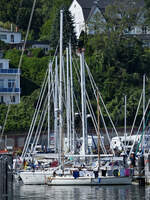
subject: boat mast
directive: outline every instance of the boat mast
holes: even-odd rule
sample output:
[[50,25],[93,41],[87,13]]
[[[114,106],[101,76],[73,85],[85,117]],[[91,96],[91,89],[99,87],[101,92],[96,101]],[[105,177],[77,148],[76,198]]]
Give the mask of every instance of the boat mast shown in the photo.
[[50,75],[52,63],[50,60],[48,71],[48,134],[47,141],[48,139],[47,143],[47,147],[49,150],[50,146]]
[[55,153],[58,153],[58,111],[57,113],[58,107],[58,62],[57,62],[58,60],[56,55],[55,62],[55,85],[54,100],[54,141],[55,149]]
[[86,110],[86,101],[85,86],[85,75],[84,60],[84,49],[82,49],[80,53],[80,58],[81,74],[81,96],[82,112],[82,133],[83,141],[82,145],[83,149],[82,148],[83,152],[83,155],[86,155],[87,151],[87,125]]
[[143,132],[145,128],[145,114],[144,116],[145,110],[145,73],[143,76]]
[[71,115],[72,121],[71,119],[72,129],[72,135],[71,144],[71,148],[74,154],[75,150],[75,121],[74,117],[75,119],[74,109],[74,105],[73,90],[73,80],[72,65],[72,53],[71,44],[71,40],[69,43],[69,48],[70,62],[70,71],[71,85],[71,109],[72,117]]
[[63,48],[63,10],[60,10],[60,86],[59,90],[60,88],[59,97],[59,132],[60,142],[59,146],[60,160],[60,164],[62,160],[62,140],[63,138],[62,139],[63,129],[63,117],[62,102],[62,86],[63,82],[62,77],[62,69],[63,65],[62,67],[63,62],[62,58]]
[[124,98],[125,103],[124,110],[124,117],[125,115],[124,122],[124,129],[125,143],[125,152],[126,154],[127,146],[127,138],[126,125],[126,103],[127,99],[126,94]]
[[[146,77],[144,73],[143,78],[143,134],[145,138],[145,125],[146,127],[145,120],[145,77]],[[143,146],[143,139],[141,145]]]
[[97,113],[98,127],[97,126],[98,134],[98,145],[97,143],[98,149],[98,172],[100,169],[100,109],[99,105],[100,107],[99,102],[99,96],[97,91]]
[[67,140],[68,150],[70,153],[70,132],[71,134],[70,129],[70,86],[69,71],[69,51],[67,47],[66,49],[66,54],[67,62],[66,60],[67,64],[67,106],[66,104],[67,113],[66,111],[67,117]]

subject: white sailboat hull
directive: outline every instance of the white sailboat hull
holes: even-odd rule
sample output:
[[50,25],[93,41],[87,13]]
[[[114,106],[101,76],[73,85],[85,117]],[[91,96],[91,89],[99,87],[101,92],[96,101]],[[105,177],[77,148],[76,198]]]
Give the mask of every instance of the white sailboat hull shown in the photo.
[[111,176],[113,177],[102,177],[95,179],[96,178],[92,179],[91,184],[94,185],[127,185],[132,184],[132,179],[129,177],[121,177],[117,176],[119,177]]
[[91,183],[91,178],[85,177],[80,177],[76,179],[73,177],[48,177],[47,180],[47,184],[50,185],[90,185]]
[[24,184],[27,185],[42,185],[47,184],[47,177],[52,176],[52,172],[48,171],[37,171],[33,172],[29,171],[30,172],[20,172],[20,177]]
[[47,177],[47,184],[50,185],[128,185],[132,183],[130,177],[106,177],[96,178],[84,177],[80,177],[75,179],[74,177],[49,177],[51,176]]

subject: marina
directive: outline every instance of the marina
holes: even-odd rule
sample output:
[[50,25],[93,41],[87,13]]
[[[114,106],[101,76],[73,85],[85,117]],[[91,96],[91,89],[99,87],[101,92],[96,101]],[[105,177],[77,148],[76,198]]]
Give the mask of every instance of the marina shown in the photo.
[[[109,3],[97,1],[72,0],[67,2],[67,7],[62,7],[52,21],[46,21],[50,26],[54,23],[51,29],[51,46],[44,46],[40,40],[47,37],[41,35],[46,33],[44,21],[48,19],[44,13],[53,6],[41,1],[37,6],[34,0],[31,12],[26,34],[22,29],[25,39],[22,47],[21,34],[16,26],[16,32],[13,32],[13,24],[11,24],[11,31],[0,27],[2,43],[7,50],[0,52],[0,90],[1,94],[0,99],[0,108],[5,112],[6,116],[2,115],[0,142],[0,200],[17,200],[21,199],[40,200],[52,199],[57,200],[90,200],[94,199],[115,200],[139,200],[150,199],[150,116],[149,81],[145,71],[148,64],[144,65],[149,59],[148,52],[144,45],[138,41],[128,38],[127,29],[131,29],[124,23],[125,29],[117,33],[118,21],[124,22],[118,14],[111,16],[111,11],[121,12],[113,7],[118,6],[113,3],[110,11]],[[9,69],[9,55],[8,50],[4,43],[9,41],[8,37],[11,32],[11,44],[19,38],[20,43],[11,46],[13,52],[15,47],[18,54],[17,58],[19,62],[18,69],[15,68],[16,59],[10,65],[15,70]],[[32,19],[37,20],[33,14],[35,10],[39,15],[39,10],[35,8],[41,5],[41,27],[29,34],[32,23]],[[39,39],[38,45],[42,44],[37,51],[37,46],[32,46],[33,50],[27,49],[28,37]],[[144,59],[140,69],[130,66],[131,61],[137,66],[139,54],[135,55],[137,48]],[[26,135],[22,133],[20,138],[10,133],[10,129],[22,131],[26,131]],[[97,30],[97,18],[102,17],[101,24]],[[86,7],[87,11],[87,23],[83,11]],[[25,87],[25,92],[21,95],[21,84]],[[33,88],[26,85],[27,80],[33,84]],[[23,84],[19,81],[22,75],[25,80]],[[119,126],[123,129],[121,135],[118,131]],[[112,16],[116,17],[114,25],[109,23],[113,23]],[[99,34],[104,25],[106,29],[101,31],[101,38]],[[127,86],[130,81],[132,90]],[[136,7],[140,9],[141,5],[137,3]],[[132,54],[126,61],[127,54]],[[140,27],[143,33],[146,28]],[[7,129],[9,137],[4,133]],[[22,71],[20,69],[22,65],[25,65]],[[21,1],[20,7],[25,3]],[[36,31],[40,32],[35,37]],[[32,64],[37,70],[32,69]],[[122,39],[128,41],[122,43]],[[125,48],[130,52],[124,52]],[[127,37],[118,36],[123,34]],[[22,146],[18,147],[19,141]],[[9,116],[10,111],[14,113]],[[77,29],[80,23],[80,30]],[[96,15],[101,13],[100,17]],[[76,34],[74,31],[76,25]]]

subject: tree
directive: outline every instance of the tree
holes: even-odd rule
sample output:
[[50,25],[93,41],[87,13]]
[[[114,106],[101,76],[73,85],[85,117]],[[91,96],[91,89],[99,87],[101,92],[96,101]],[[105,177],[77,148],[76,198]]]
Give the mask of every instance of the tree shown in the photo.
[[[66,48],[66,45],[67,47],[70,40],[72,45],[74,48],[77,44],[77,42],[76,35],[74,30],[73,17],[71,15],[70,10],[69,12],[67,8],[63,9],[63,47]],[[55,20],[53,24],[51,33],[50,38],[51,46],[54,48],[56,48],[58,44],[60,35],[60,11],[57,11],[57,14]]]
[[56,13],[63,7],[67,7],[68,8],[72,1],[72,0],[53,0],[49,1],[49,0],[44,1],[46,0],[41,0],[42,4],[42,14],[44,17],[43,21],[44,23],[41,28],[40,33],[40,40],[50,40],[50,37],[52,30],[53,32],[52,27],[53,25],[56,17]]
[[10,22],[16,23],[17,15],[20,2],[20,0],[1,0],[0,5],[0,21],[5,22],[9,21]]

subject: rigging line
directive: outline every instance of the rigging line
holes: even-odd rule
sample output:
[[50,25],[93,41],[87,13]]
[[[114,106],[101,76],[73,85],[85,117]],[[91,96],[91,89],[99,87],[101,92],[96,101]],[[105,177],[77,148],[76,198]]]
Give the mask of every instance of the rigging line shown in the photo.
[[[99,109],[102,119],[104,125],[108,140],[110,144],[111,149],[114,155],[115,155],[115,153],[111,145],[111,142],[107,127],[103,116],[102,111],[99,105]],[[97,98],[96,93],[96,89],[95,91],[94,86],[89,72],[90,72],[89,68],[87,67],[88,74],[90,79],[91,84],[94,92],[95,98]],[[100,91],[98,90],[97,90],[98,92]]]
[[[98,136],[98,130],[97,129],[98,125],[96,119],[92,106],[90,102],[89,96],[88,95],[86,90],[86,97],[88,101],[87,100],[88,104],[87,105],[89,110],[92,117],[92,121],[94,125],[95,130]],[[101,138],[102,148],[103,152],[107,154],[107,152],[103,141],[101,137],[100,140]],[[76,66],[74,65],[75,70],[78,78],[78,82],[80,83],[79,71],[78,73]],[[76,64],[77,66],[77,62],[75,58]]]
[[[113,127],[117,136],[118,137],[120,142],[122,141],[120,139],[118,133],[112,120],[107,108],[103,100],[102,96],[100,92],[98,89],[98,88],[91,73],[89,70],[89,72],[91,77],[96,89],[98,90],[96,91],[99,91],[99,92],[100,98],[102,102],[106,112]],[[89,68],[87,64],[88,63],[85,63],[87,67],[88,68]],[[125,148],[124,145],[123,143],[123,148]]]
[[41,123],[41,127],[40,127],[38,136],[35,144],[33,152],[34,150],[35,152],[35,147],[36,147],[39,140],[40,135],[43,125],[46,115],[48,108],[46,105],[46,108],[45,113],[43,109],[44,114],[43,118],[41,117],[42,122]]
[[37,140],[38,137],[39,139],[39,135],[42,133],[39,131],[41,126],[42,120],[43,118],[44,120],[46,119],[42,116],[46,116],[44,114],[46,109],[47,112],[47,105],[48,97],[48,93],[46,97],[47,98],[45,98],[43,107],[42,112],[40,115],[40,117],[36,131],[34,137],[32,144],[33,144],[31,149],[30,152],[32,153],[36,146],[36,143],[38,143]]
[[29,33],[31,24],[34,11],[36,2],[36,0],[34,0],[32,8],[30,17],[28,26],[27,31],[25,38],[25,40],[23,46],[21,57],[20,59],[18,68],[20,69],[22,62],[23,56],[25,49],[27,41],[27,40]]
[[[42,109],[42,113],[40,115],[40,119],[38,123],[38,127],[37,127],[35,135],[34,134],[33,144],[37,143],[35,142],[37,137],[37,134],[41,134],[40,133],[39,129],[41,121],[43,114],[44,109],[45,111],[46,103],[48,103],[48,93],[45,98],[43,107],[40,109]],[[50,98],[53,92],[52,88],[51,90],[50,94]],[[33,149],[32,147],[31,152]]]
[[[37,119],[39,112],[40,107],[41,109],[41,104],[43,100],[46,88],[48,82],[48,78],[45,83],[44,91],[42,95],[40,103],[39,108],[36,109],[37,113],[36,111],[36,116],[34,118],[34,122],[32,126],[32,128],[29,134],[28,135],[28,140],[26,140],[26,144],[25,149],[22,155],[24,156],[24,152],[27,151],[28,145],[29,147],[29,143],[31,140],[31,136],[32,136],[36,121],[37,121]],[[54,81],[51,80],[51,87],[53,83],[52,82]],[[52,88],[51,90],[53,91]]]
[[[27,40],[30,28],[32,19],[35,6],[36,2],[36,0],[34,0],[31,13],[30,17],[27,31],[24,44],[23,47],[20,59],[18,69],[19,70],[21,66],[23,56],[25,49],[25,47]],[[10,109],[10,105],[9,103],[8,108],[5,119],[3,128],[1,134],[1,139],[3,136],[6,124],[7,118],[8,120],[8,116]],[[15,89],[16,84],[15,82],[13,89],[14,87]],[[16,75],[16,79],[17,77],[19,75]],[[19,74],[19,71],[18,72]],[[12,94],[13,96],[13,93]]]
[[141,103],[143,95],[143,91],[142,91],[138,105],[136,112],[136,113],[133,123],[130,134],[129,139],[126,145],[127,147],[129,144],[129,140],[130,142],[131,137],[134,127],[137,117],[140,105],[141,105]]
[[[33,116],[34,121],[31,125],[31,127],[30,125],[31,130],[29,130],[29,133],[27,138],[26,141],[23,152],[22,156],[23,154],[24,156],[24,153],[27,149],[27,147],[25,146],[29,145],[30,139],[31,141],[31,136],[32,136],[35,125],[39,111],[39,110],[41,106],[42,101],[44,97],[45,92],[48,81],[47,77],[46,75],[43,83],[43,87],[41,87],[45,89],[42,89],[43,93],[39,96],[38,102],[39,101],[37,105],[40,105],[39,106],[39,107],[37,106],[36,109],[34,117]],[[52,89],[51,89],[53,92],[53,88],[52,84],[53,86],[53,75],[54,71],[51,76],[52,76],[50,87],[51,85],[52,87]],[[46,74],[47,76],[48,71],[47,69]]]
[[[42,91],[43,93],[43,89],[45,92],[46,86],[46,81],[48,73],[48,69],[47,68],[45,75],[44,80],[42,85],[40,94],[38,100],[34,114],[30,127],[27,138],[25,144],[22,154],[23,155],[25,150],[25,146],[26,146],[29,139],[27,139],[31,136],[29,136],[31,133],[33,124],[35,124],[34,119],[37,114],[38,107],[40,104],[41,96],[43,96]],[[57,47],[56,47],[54,55],[52,61],[52,66],[53,64],[55,59],[56,53],[57,55],[58,44]]]
[[147,126],[150,114],[150,111],[149,111],[146,121],[144,125],[144,130],[143,128],[142,134],[140,138],[140,142],[139,140],[137,148],[136,150],[136,154],[135,152],[136,155],[138,151],[141,143],[142,142],[145,131],[146,127]]
[[22,154],[23,156],[26,149],[26,145],[27,146],[29,141],[30,141],[33,131],[37,117],[39,112],[39,108],[41,107],[42,102],[45,92],[47,84],[47,79],[45,79],[45,82],[43,84],[43,89],[41,93],[41,96],[39,96],[38,102],[36,106],[36,110],[35,110],[34,114],[30,127],[27,138],[25,142],[24,148],[22,152]]
[[[90,102],[89,97],[87,93],[87,90],[86,92],[86,97],[88,101],[87,100],[87,105],[89,110],[92,117],[92,119],[96,133],[98,134],[97,127],[97,123],[96,119],[92,106]],[[79,71],[78,73],[77,68],[73,62],[74,66],[74,68],[77,75],[78,81],[80,83]],[[102,148],[103,152],[105,152],[107,155],[106,149],[103,142],[102,138],[101,137]],[[76,64],[78,67],[77,63],[76,59],[75,58]]]
[[135,143],[136,140],[140,130],[142,124],[145,117],[145,115],[149,106],[150,102],[150,98],[149,100],[146,107],[144,114],[140,123],[138,130],[136,134],[136,138],[135,138],[129,153],[128,157],[130,157],[131,154],[133,150]]

